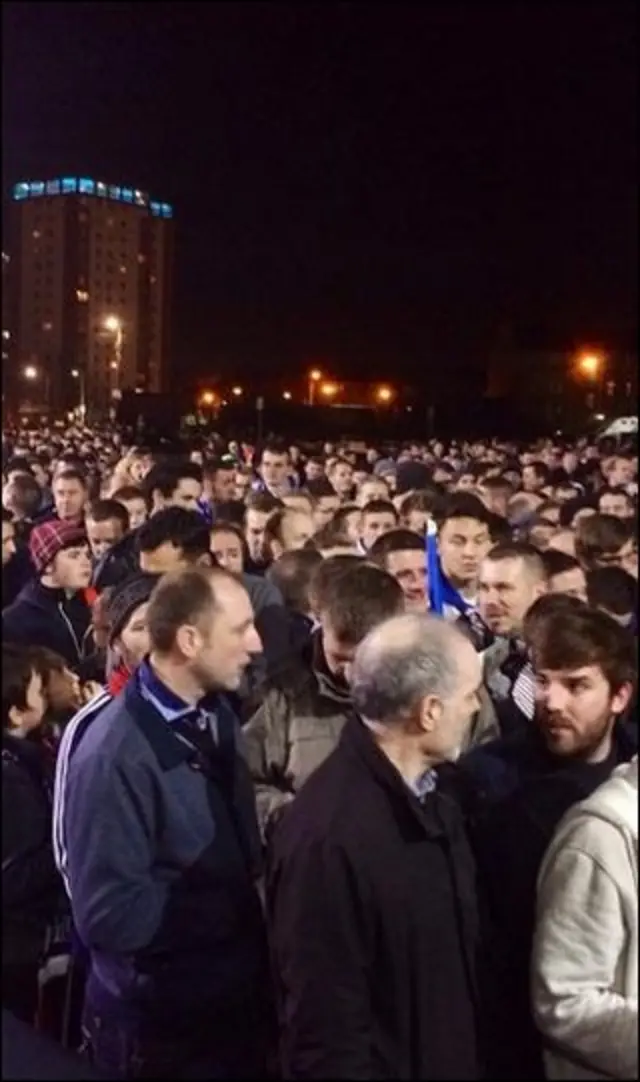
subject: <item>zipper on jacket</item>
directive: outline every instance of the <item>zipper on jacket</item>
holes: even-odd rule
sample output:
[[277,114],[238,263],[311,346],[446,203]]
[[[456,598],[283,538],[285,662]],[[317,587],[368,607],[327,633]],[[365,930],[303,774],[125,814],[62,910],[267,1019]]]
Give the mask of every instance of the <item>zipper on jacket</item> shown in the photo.
[[83,654],[80,643],[78,639],[72,624],[65,610],[62,602],[59,602],[58,607],[61,616],[65,623],[74,643],[78,659],[78,661],[82,660]]

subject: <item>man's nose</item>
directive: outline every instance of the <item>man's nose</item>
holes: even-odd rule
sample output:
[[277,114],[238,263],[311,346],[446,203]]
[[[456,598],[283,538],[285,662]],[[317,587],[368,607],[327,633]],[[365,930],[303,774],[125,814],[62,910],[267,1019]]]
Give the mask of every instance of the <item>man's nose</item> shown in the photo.
[[247,632],[246,643],[246,649],[248,653],[254,655],[263,653],[263,644],[259,633],[255,627],[253,627]]
[[567,691],[559,684],[553,684],[544,690],[543,696],[543,700],[547,708],[550,713],[562,713],[566,707],[568,696]]

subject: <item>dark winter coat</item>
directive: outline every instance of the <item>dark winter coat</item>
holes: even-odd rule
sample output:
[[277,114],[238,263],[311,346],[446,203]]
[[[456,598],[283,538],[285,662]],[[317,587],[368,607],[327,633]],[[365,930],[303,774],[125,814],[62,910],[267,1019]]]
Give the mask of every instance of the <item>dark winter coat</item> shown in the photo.
[[352,715],[345,725],[337,748],[303,787],[274,832],[268,874],[267,897],[282,1039],[281,1054],[285,1079],[471,1079],[480,1077],[477,1051],[476,972],[477,929],[474,866],[457,806],[437,791],[419,801],[377,746],[365,726]]
[[60,913],[63,902],[63,887],[54,862],[51,829],[52,807],[52,765],[45,750],[31,741],[2,734],[2,966],[35,966],[43,954],[47,928]]
[[2,611],[2,639],[6,641],[32,646],[46,647],[60,655],[75,671],[93,651],[93,640],[91,628],[91,609],[83,593],[79,592],[69,597],[63,591],[43,586],[38,579],[27,584],[12,605]]

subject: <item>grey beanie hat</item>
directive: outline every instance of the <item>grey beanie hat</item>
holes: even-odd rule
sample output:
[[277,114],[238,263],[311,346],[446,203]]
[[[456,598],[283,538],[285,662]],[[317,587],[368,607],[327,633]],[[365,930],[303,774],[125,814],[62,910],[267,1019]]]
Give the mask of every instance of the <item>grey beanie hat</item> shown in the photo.
[[119,634],[125,626],[135,609],[148,601],[155,586],[159,580],[159,576],[149,573],[139,572],[125,580],[122,584],[114,587],[105,603],[105,616],[109,629],[108,635],[110,645]]

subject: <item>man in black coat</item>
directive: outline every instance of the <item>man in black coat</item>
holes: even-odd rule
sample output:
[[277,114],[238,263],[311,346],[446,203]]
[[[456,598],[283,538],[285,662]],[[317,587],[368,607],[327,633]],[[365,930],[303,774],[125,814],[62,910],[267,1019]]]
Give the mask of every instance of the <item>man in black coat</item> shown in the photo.
[[457,629],[426,615],[404,614],[382,624],[363,641],[356,656],[351,687],[356,714],[346,723],[338,748],[310,778],[274,832],[266,889],[280,1020],[282,1069],[287,1079],[474,1079],[480,1077],[475,962],[477,934],[474,867],[457,806],[434,788],[434,765],[457,755],[476,707],[482,666],[472,646]]

